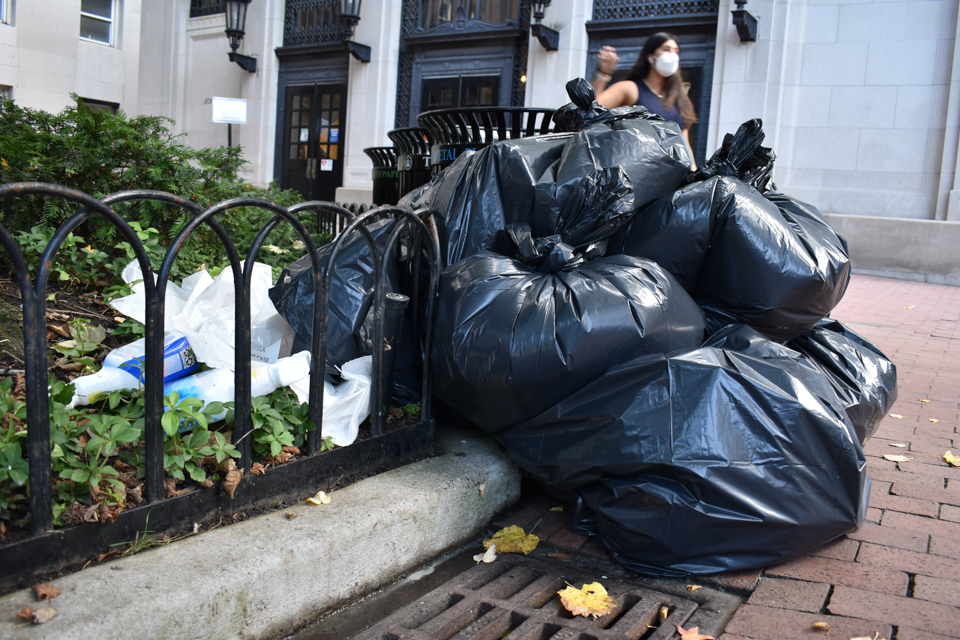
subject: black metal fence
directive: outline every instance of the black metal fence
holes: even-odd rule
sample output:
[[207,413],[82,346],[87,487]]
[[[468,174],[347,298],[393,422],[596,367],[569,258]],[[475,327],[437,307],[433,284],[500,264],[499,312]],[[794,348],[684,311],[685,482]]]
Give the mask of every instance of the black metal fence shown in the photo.
[[[93,215],[109,221],[132,248],[142,272],[146,299],[146,355],[144,368],[145,428],[145,506],[149,508],[173,500],[164,498],[163,366],[165,290],[180,249],[201,225],[207,225],[221,242],[234,276],[236,307],[234,442],[240,453],[238,468],[247,473],[251,463],[251,374],[250,289],[253,263],[272,230],[282,223],[290,224],[305,245],[314,272],[313,289],[317,304],[313,322],[309,417],[317,429],[307,434],[305,457],[319,459],[320,430],[323,420],[323,386],[326,355],[326,337],[332,276],[344,241],[359,232],[367,243],[373,267],[373,376],[370,401],[371,441],[382,434],[381,385],[384,375],[384,314],[387,303],[386,272],[397,254],[401,235],[416,243],[415,282],[425,282],[424,291],[414,291],[419,353],[430,353],[439,263],[439,247],[427,214],[420,215],[393,207],[351,211],[332,203],[313,201],[285,208],[261,199],[245,197],[223,201],[204,209],[190,200],[164,192],[141,190],[116,193],[101,200],[67,187],[43,183],[0,184],[0,199],[36,196],[65,199],[81,207],[56,230],[33,274],[14,238],[0,224],[0,245],[13,265],[22,298],[27,419],[30,521],[32,538],[41,538],[53,529],[50,428],[46,316],[47,285],[55,256],[72,231]],[[193,216],[178,234],[155,273],[136,231],[110,207],[133,201],[154,201],[182,208]],[[239,207],[254,207],[272,212],[275,216],[257,233],[244,262],[218,218]],[[39,546],[0,547],[0,575],[25,571]],[[432,446],[433,425],[431,416],[430,365],[428,357],[422,361],[421,425],[428,425],[428,448]],[[318,230],[336,236],[330,248],[320,252],[300,218],[315,213]],[[366,225],[388,217],[397,220],[383,251],[379,249]],[[398,440],[373,445],[365,455],[377,457],[379,451],[411,451],[409,444]],[[64,562],[70,557],[62,536],[53,541],[58,550],[41,552],[52,562]],[[144,522],[144,513],[126,523],[126,531],[138,531]],[[181,516],[188,518],[201,518],[204,507],[193,505]],[[421,260],[426,260],[429,278],[419,277]],[[96,543],[75,546],[95,550]],[[267,471],[268,476],[288,465]],[[148,521],[153,529],[157,515]],[[334,451],[349,451],[354,445]]]

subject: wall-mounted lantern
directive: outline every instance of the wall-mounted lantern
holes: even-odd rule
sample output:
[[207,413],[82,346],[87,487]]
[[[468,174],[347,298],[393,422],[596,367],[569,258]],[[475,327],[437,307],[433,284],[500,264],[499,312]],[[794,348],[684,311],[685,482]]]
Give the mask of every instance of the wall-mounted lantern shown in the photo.
[[544,48],[549,51],[557,51],[559,44],[559,33],[552,29],[541,24],[544,14],[545,9],[550,6],[552,0],[533,0],[533,16],[536,22],[530,26],[532,36],[536,37]]
[[232,51],[228,54],[230,61],[235,62],[242,68],[249,72],[256,72],[257,66],[257,59],[237,53],[240,43],[245,35],[245,24],[248,5],[250,0],[225,0],[226,34],[229,40]]
[[738,9],[732,10],[733,20],[733,24],[736,26],[741,42],[754,42],[757,40],[758,26],[758,19],[744,9],[748,0],[735,0]]
[[359,61],[364,62],[370,62],[371,58],[371,47],[353,41],[354,30],[356,25],[360,19],[360,11],[362,0],[339,0],[338,9],[338,17],[340,22],[345,28],[344,36],[344,41],[350,54]]

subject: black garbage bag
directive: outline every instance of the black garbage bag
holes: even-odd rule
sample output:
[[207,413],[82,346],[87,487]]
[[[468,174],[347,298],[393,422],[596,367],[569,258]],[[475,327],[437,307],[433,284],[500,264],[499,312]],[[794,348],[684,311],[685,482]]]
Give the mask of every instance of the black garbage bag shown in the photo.
[[[336,263],[330,291],[326,351],[326,372],[334,376],[344,363],[372,352],[370,341],[374,292],[373,262],[368,245],[360,233],[354,233],[343,245]],[[308,255],[290,264],[281,272],[276,285],[268,293],[279,314],[290,324],[296,335],[292,351],[309,350],[312,343],[315,306],[312,264]],[[407,307],[402,325],[394,384],[394,397],[414,403],[420,399],[421,385],[419,378],[419,346],[412,333],[412,307]],[[411,290],[407,271],[395,262],[387,271],[387,291],[410,295]],[[381,255],[396,223],[392,220],[381,220],[368,226]],[[332,244],[319,248],[322,265],[326,260],[333,248]]]
[[634,189],[633,203],[623,213],[628,214],[678,187],[689,170],[691,161],[681,132],[677,126],[641,109],[631,107],[630,117],[615,121],[599,121],[575,133],[559,133],[501,141],[473,153],[465,153],[424,187],[404,196],[398,205],[417,210],[425,209],[435,212],[443,266],[451,265],[482,251],[508,252],[508,241],[503,233],[510,224],[525,224],[529,226],[534,237],[548,237],[560,233],[562,209],[575,194],[594,185],[604,170],[621,167]]
[[790,559],[860,526],[866,514],[869,485],[864,456],[855,432],[828,380],[808,359],[740,324],[713,336],[703,347],[682,353],[641,357],[611,368],[600,377],[530,421],[503,431],[497,436],[515,462],[561,496],[580,503],[574,514],[575,531],[596,535],[614,558],[631,570],[654,575],[706,574],[763,567]]
[[530,238],[528,230],[511,229],[519,253],[528,262],[488,252],[474,255],[442,271],[433,352],[434,394],[465,419],[486,430],[495,431],[531,418],[602,374],[610,366],[642,354],[693,348],[703,340],[703,320],[699,308],[668,273],[651,261],[623,256],[608,256],[587,261],[570,246],[555,240]]
[[702,166],[687,176],[687,182],[700,182],[716,176],[734,177],[763,192],[773,187],[772,178],[773,165],[776,157],[772,150],[761,146],[765,136],[760,118],[754,118],[742,124],[735,134],[725,134],[721,148]]
[[875,432],[881,419],[889,412],[897,398],[897,386],[896,367],[879,348],[838,321],[825,319],[812,329],[791,341],[787,345],[803,354],[826,375],[841,401],[861,443],[865,443]]
[[699,182],[693,182],[639,210],[628,225],[610,239],[610,251],[651,259],[670,271],[704,309],[711,332],[731,323],[745,323],[775,340],[786,341],[811,328],[837,305],[845,292],[851,274],[847,243],[827,222],[816,208],[772,190],[762,194],[730,173],[766,184],[768,175],[757,159],[768,155],[757,152],[759,120],[744,125],[737,134],[749,142],[729,141],[704,168],[704,174],[714,174]]

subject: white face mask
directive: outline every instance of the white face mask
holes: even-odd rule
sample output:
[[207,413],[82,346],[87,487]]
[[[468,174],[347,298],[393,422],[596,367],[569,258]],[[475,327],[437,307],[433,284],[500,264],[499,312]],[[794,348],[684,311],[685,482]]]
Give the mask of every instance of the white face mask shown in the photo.
[[679,58],[678,54],[672,52],[668,52],[656,57],[650,56],[648,60],[657,72],[665,78],[671,76],[676,73],[679,67]]

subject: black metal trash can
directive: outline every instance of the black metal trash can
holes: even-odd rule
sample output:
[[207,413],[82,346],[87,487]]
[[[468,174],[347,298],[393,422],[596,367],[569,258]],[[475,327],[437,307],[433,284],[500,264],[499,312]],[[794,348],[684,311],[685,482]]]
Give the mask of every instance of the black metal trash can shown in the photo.
[[432,138],[428,130],[421,127],[407,127],[390,130],[387,135],[392,140],[397,151],[397,163],[399,179],[399,192],[401,196],[429,182],[433,174],[430,164],[430,154]]
[[553,109],[510,107],[471,107],[467,108],[445,109],[423,112],[417,116],[418,122],[430,132],[433,142],[431,149],[431,164],[434,174],[438,173],[451,164],[466,150],[476,150],[494,142],[551,133]]
[[398,178],[396,150],[392,147],[371,147],[363,150],[365,154],[369,156],[374,163],[373,176],[373,201],[375,205],[396,205],[400,196]]

